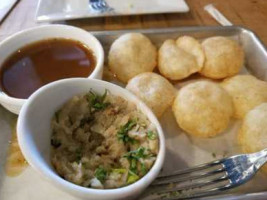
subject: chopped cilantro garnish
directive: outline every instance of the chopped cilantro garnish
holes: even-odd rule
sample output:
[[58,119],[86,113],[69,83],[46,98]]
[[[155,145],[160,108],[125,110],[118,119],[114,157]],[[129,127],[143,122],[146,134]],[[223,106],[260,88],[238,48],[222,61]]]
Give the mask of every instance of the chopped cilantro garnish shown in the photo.
[[135,174],[137,171],[137,160],[135,159],[130,159],[130,170],[134,172]]
[[148,139],[153,140],[155,140],[157,138],[157,134],[153,131],[148,131],[147,134]]
[[114,173],[123,174],[127,172],[127,170],[123,168],[120,168],[116,169],[112,169],[111,172]]
[[117,136],[119,140],[121,140],[125,143],[129,142],[134,143],[135,140],[132,138],[128,136],[128,132],[137,124],[135,120],[129,120],[125,125],[121,126],[118,132],[117,131]]
[[100,95],[100,100],[102,103],[105,99],[107,95],[107,89],[105,89],[105,91],[103,95],[101,97]]
[[102,167],[100,167],[96,169],[94,174],[97,179],[102,183],[103,183],[106,178],[107,174],[107,171]]
[[144,163],[142,161],[141,163],[141,171],[142,175],[145,175],[147,173],[147,169]]
[[124,157],[129,158],[127,159],[132,158],[138,159],[147,157],[147,155],[145,153],[145,148],[143,147],[139,147],[137,150],[131,151],[125,154]]
[[100,96],[101,95],[98,95],[91,90],[86,96],[87,99],[91,107],[98,111],[106,108],[110,103],[106,102],[105,101],[107,95],[107,91],[106,89],[104,94]]
[[129,171],[128,173],[127,184],[130,184],[136,182],[140,177],[136,174],[130,170]]
[[95,108],[97,110],[101,110],[107,107],[108,105],[108,103],[97,103],[99,102],[95,103],[96,104],[92,105],[94,109]]
[[[130,170],[136,173],[137,169],[137,163],[141,158],[145,158],[149,155],[145,154],[145,148],[143,147],[139,147],[137,150],[131,151],[125,154],[123,157],[125,157],[129,160],[130,164]],[[146,166],[142,166],[143,163],[141,163],[141,167],[142,174],[144,174],[147,172],[143,173],[145,170],[146,172],[145,167]]]

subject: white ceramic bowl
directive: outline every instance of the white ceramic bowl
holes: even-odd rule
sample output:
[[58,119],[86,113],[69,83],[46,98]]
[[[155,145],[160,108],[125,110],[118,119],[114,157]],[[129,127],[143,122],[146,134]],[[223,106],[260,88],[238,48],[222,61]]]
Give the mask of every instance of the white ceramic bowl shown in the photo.
[[[13,35],[4,40],[0,44],[0,67],[1,67],[6,58],[18,49],[30,43],[41,40],[52,38],[66,38],[76,40],[88,46],[92,50],[96,57],[96,66],[94,70],[88,78],[94,78],[101,79],[102,77],[104,58],[104,52],[102,46],[98,40],[91,34],[84,30],[72,26],[62,25],[46,25],[42,26],[24,30]],[[22,106],[27,100],[25,99],[14,98],[9,96],[0,91],[0,102],[5,108],[14,113],[18,114]]]
[[[26,159],[33,168],[60,188],[70,193],[83,199],[95,200],[132,199],[138,195],[156,178],[162,167],[165,155],[165,141],[163,132],[159,122],[150,109],[136,97],[124,88],[118,86],[104,81],[92,79],[80,78],[71,78],[57,81],[44,86],[31,95],[23,107],[19,115],[17,129],[19,145],[20,145],[22,152]],[[106,89],[115,95],[120,96],[136,104],[138,109],[140,109],[156,127],[159,135],[160,148],[157,158],[153,166],[147,174],[138,181],[126,187],[115,189],[104,189],[106,190],[86,188],[76,185],[63,179],[56,173],[51,165],[50,158],[50,148],[51,126],[50,128],[51,119],[55,112],[69,99],[78,94],[82,94],[87,92],[91,89],[102,94]]]

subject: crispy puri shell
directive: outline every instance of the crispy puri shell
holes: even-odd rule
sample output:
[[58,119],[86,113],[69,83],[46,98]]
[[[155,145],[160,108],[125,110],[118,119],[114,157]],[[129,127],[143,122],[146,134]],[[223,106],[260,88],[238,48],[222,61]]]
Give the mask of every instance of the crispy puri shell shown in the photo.
[[156,115],[158,117],[160,117],[165,111],[168,107],[172,105],[175,95],[175,90],[173,86],[168,80],[161,76],[155,73],[150,72],[146,72],[138,75],[131,79],[128,83],[126,87],[126,88],[137,96],[143,101],[147,104]]
[[213,137],[223,132],[228,126],[231,116],[233,112],[233,107],[231,97],[216,83],[208,81],[199,81],[187,85],[180,90],[174,102],[172,107],[176,120],[180,127],[190,135],[205,138]]
[[155,67],[157,63],[156,58],[157,60],[157,53],[156,48],[146,36],[140,33],[128,33],[121,36],[117,39],[114,42],[111,46],[108,57],[108,61],[110,70],[116,75],[119,80],[125,83],[130,79],[139,74],[145,72],[151,72]]
[[262,81],[251,75],[236,75],[236,76],[224,80],[221,85],[230,95],[232,97],[234,106],[234,116],[235,118],[242,119],[250,110],[264,102],[267,102],[267,82]]
[[237,42],[224,37],[216,36],[218,37],[211,37],[203,41],[202,44],[206,58],[204,65],[204,66],[200,72],[203,75],[207,77],[215,79],[219,79],[229,77],[237,74],[240,70],[244,63],[244,54],[243,50]]
[[[267,147],[267,103],[264,103],[260,105],[249,111],[245,117],[244,118],[240,129],[238,135],[238,142],[240,146],[242,151],[245,153],[251,153],[256,152],[262,150]],[[267,166],[266,164],[262,167],[262,171],[267,174]]]
[[182,49],[188,53],[189,53],[195,56],[197,63],[199,67],[199,71],[203,66],[205,58],[204,52],[200,43],[195,38],[188,36],[181,36],[183,37],[179,37],[176,41],[177,46]]
[[199,67],[196,60],[195,56],[185,51],[177,46],[175,41],[173,40],[166,40],[162,45],[159,50],[158,61],[158,67],[161,74],[167,78],[173,80],[179,80],[183,79],[196,72],[199,71]]

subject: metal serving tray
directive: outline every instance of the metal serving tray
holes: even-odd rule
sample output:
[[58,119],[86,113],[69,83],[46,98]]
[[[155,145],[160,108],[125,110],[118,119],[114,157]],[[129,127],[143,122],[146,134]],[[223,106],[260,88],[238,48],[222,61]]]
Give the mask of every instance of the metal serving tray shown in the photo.
[[[240,153],[236,140],[236,134],[240,124],[240,121],[232,121],[228,129],[220,136],[210,139],[189,138],[177,125],[170,108],[160,120],[166,136],[167,152],[166,158],[162,173],[175,170],[189,167],[216,159]],[[122,34],[129,32],[140,32],[146,34],[152,41],[155,45],[159,46],[164,40],[172,38],[175,39],[179,36],[184,35],[190,35],[195,37],[200,40],[213,36],[224,36],[232,38],[238,41],[243,47],[245,51],[246,57],[245,65],[241,73],[250,73],[263,80],[267,81],[267,52],[265,47],[256,35],[250,30],[240,27],[233,26],[231,27],[187,27],[163,29],[135,30],[112,31],[102,32],[92,32],[100,40],[104,47],[106,55],[112,42]],[[49,200],[60,199],[77,200],[77,198],[71,196],[59,190],[42,178],[29,166],[23,173],[18,176],[13,178],[5,175],[4,167],[7,153],[8,145],[11,135],[10,121],[17,117],[0,106],[0,200]],[[233,200],[258,199],[267,199],[267,186],[266,182],[267,178],[264,174],[258,173],[250,182],[236,189],[231,190],[219,196],[207,198],[204,199],[229,199]],[[178,88],[184,83],[193,80],[189,79],[175,83]],[[145,198],[139,197],[140,200]]]

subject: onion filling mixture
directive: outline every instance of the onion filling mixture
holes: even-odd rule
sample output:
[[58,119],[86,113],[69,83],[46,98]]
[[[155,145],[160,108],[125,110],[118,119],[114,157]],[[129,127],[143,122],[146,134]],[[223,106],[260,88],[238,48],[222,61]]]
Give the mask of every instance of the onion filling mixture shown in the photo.
[[97,188],[101,189],[108,188],[119,188],[135,182],[145,175],[153,165],[159,150],[158,134],[155,127],[142,112],[137,109],[136,105],[120,97],[112,95],[106,91],[103,95],[99,95],[92,91],[83,95],[75,96],[71,99],[59,110],[55,114],[52,120],[52,131],[51,144],[52,148],[51,157],[53,166],[59,175],[70,182],[86,187]]

